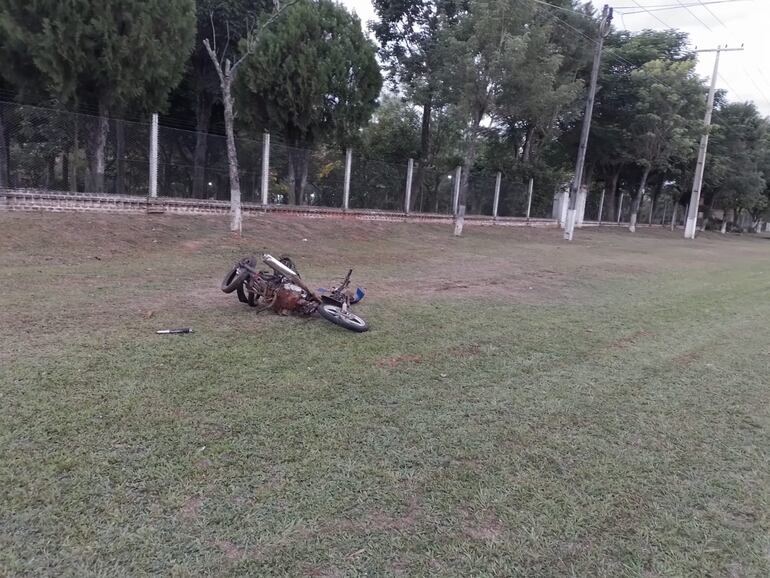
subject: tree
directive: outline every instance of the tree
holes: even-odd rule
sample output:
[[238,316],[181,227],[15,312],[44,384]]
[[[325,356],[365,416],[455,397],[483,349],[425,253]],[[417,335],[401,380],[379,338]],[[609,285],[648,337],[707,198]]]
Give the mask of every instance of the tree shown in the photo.
[[212,39],[207,38],[203,40],[203,45],[219,78],[222,102],[223,102],[230,187],[231,231],[241,234],[242,226],[241,193],[239,168],[234,134],[235,104],[235,99],[233,95],[233,83],[242,64],[254,53],[259,36],[291,3],[280,8],[255,30],[248,30],[246,36],[242,41],[240,47],[242,52],[239,58],[234,61],[227,55],[230,42],[229,34],[225,39],[224,47],[217,46],[216,29],[213,18],[213,13],[210,17],[212,29]]
[[767,142],[768,126],[752,103],[722,103],[715,110],[711,129],[703,188],[703,200],[706,207],[704,213],[704,228],[708,223],[713,209],[718,206],[726,211],[731,209],[734,217],[739,210],[744,209],[750,212],[756,208],[764,208],[766,180],[763,171],[767,169],[762,164]]
[[382,102],[371,122],[361,133],[361,152],[368,157],[385,161],[391,163],[404,164],[419,153],[420,145],[420,116],[413,106],[395,97],[385,97]]
[[387,75],[394,87],[403,89],[408,99],[421,108],[420,146],[417,155],[418,165],[414,189],[421,196],[426,168],[432,165],[431,127],[434,111],[445,103],[442,71],[445,66],[445,43],[447,32],[457,25],[460,16],[466,12],[469,4],[468,0],[374,0],[373,5],[380,20],[371,24],[371,28],[380,44],[380,56],[385,65]]
[[218,115],[221,105],[221,92],[220,81],[202,41],[215,35],[220,41],[220,55],[235,59],[240,42],[245,38],[254,19],[269,13],[273,6],[272,0],[196,0],[196,14],[197,28],[195,46],[190,58],[184,78],[172,95],[172,109],[178,117],[195,117],[195,142],[189,153],[193,164],[192,187],[192,197],[197,198],[204,196],[206,189],[206,172],[209,138],[214,110]]
[[630,124],[630,153],[634,162],[641,168],[642,173],[632,207],[629,230],[635,232],[639,208],[651,170],[669,170],[675,158],[688,158],[694,156],[703,102],[704,86],[694,72],[694,61],[671,62],[656,60],[646,64],[631,75],[638,97]]
[[[692,59],[693,55],[687,51],[687,34],[674,30],[660,31],[646,30],[635,35],[624,31],[611,34],[605,42],[605,54],[602,61],[587,157],[588,173],[595,166],[606,186],[606,214],[614,216],[616,199],[622,175],[626,172],[630,178],[635,170],[634,156],[628,148],[632,140],[629,123],[636,113],[635,108],[639,100],[637,91],[639,84],[633,81],[632,75],[646,64],[656,60],[675,62]],[[567,139],[576,147],[578,126],[574,132],[567,134]]]
[[367,123],[376,107],[376,100],[382,86],[382,79],[376,59],[376,47],[363,35],[359,19],[331,0],[301,0],[290,8],[275,26],[263,31],[255,43],[252,56],[244,63],[242,80],[239,84],[239,98],[243,104],[241,111],[245,120],[250,126],[264,128],[282,134],[292,148],[289,155],[289,197],[291,203],[305,203],[305,185],[307,180],[309,147],[322,138],[330,138],[343,148],[355,139],[359,128]]
[[[590,45],[575,40],[574,33],[565,35],[563,26],[551,16],[550,7],[539,6],[527,28],[527,42],[521,66],[509,72],[503,82],[501,93],[497,100],[497,114],[505,124],[509,135],[515,140],[514,156],[523,163],[538,162],[541,147],[558,136],[565,125],[578,119],[583,108],[585,77],[589,74],[593,54]],[[560,12],[559,17],[570,18],[570,26],[584,28],[586,35],[595,35],[595,20],[591,13],[577,11],[568,15]],[[565,8],[573,8],[571,0],[563,0],[560,4]]]
[[11,81],[23,91],[48,95],[70,105],[85,104],[98,110],[98,118],[90,127],[87,147],[90,169],[89,189],[104,190],[105,150],[109,128],[108,115],[129,105],[146,110],[157,110],[164,106],[169,92],[181,78],[194,37],[194,0],[129,0],[119,3],[91,0],[40,0],[32,3],[22,0],[6,0],[0,8],[0,35],[5,37],[2,58],[11,64],[5,72]]
[[[463,169],[458,204],[462,214],[468,191],[470,174],[475,163],[482,119],[493,113],[504,83],[522,64],[528,41],[527,26],[532,17],[533,7],[526,3],[511,3],[504,0],[493,0],[473,4],[469,13],[465,15],[447,42],[446,57],[447,66],[444,72],[450,96],[466,120],[464,142]],[[455,231],[456,236],[462,234],[462,219],[458,219]]]

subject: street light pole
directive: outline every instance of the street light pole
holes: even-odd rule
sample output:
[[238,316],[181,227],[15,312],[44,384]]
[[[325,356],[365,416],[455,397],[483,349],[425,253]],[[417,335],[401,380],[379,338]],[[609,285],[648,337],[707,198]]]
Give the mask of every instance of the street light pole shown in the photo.
[[610,34],[613,11],[609,6],[605,5],[602,12],[602,18],[599,25],[599,32],[594,57],[589,89],[579,145],[574,178],[571,186],[567,216],[564,232],[564,239],[572,241],[576,220],[578,194],[581,191],[586,154],[599,71],[604,39]]
[[719,46],[715,49],[699,50],[695,52],[716,52],[714,68],[707,100],[707,106],[704,121],[704,131],[701,137],[695,173],[689,206],[686,219],[684,238],[689,239],[695,239],[696,226],[699,210],[701,190],[705,167],[705,163],[709,137],[709,130],[713,109],[720,56],[721,52],[730,51],[742,51],[743,47],[730,49]]

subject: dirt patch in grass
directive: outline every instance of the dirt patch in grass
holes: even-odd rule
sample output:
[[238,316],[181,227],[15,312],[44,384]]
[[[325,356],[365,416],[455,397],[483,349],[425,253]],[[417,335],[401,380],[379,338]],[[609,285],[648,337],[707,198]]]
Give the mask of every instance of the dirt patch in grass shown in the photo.
[[652,332],[645,330],[639,330],[629,335],[621,338],[612,342],[609,347],[617,349],[626,349],[636,344],[642,340],[654,336]]
[[674,359],[675,363],[681,366],[688,366],[698,361],[702,358],[702,354],[697,351],[691,351],[678,355]]
[[473,540],[494,544],[504,541],[506,529],[503,523],[490,511],[472,512],[462,507],[459,511],[462,522],[463,531]]
[[378,361],[377,365],[381,367],[392,368],[396,368],[403,365],[412,364],[419,364],[423,362],[422,356],[405,354],[405,355],[394,356],[385,358]]
[[200,515],[200,511],[203,501],[201,497],[191,497],[183,504],[179,511],[179,517],[183,520],[189,522],[197,520]]

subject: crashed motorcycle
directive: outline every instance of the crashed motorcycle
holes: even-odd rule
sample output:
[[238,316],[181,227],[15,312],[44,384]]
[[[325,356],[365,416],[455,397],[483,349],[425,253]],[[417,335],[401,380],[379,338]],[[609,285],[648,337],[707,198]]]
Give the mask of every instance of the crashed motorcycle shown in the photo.
[[329,290],[323,289],[313,290],[304,282],[292,260],[288,257],[275,258],[265,253],[260,261],[271,270],[258,270],[258,261],[253,257],[242,259],[226,275],[221,286],[222,291],[226,293],[236,292],[239,300],[255,308],[257,313],[270,309],[279,314],[286,315],[293,313],[310,316],[317,312],[323,318],[346,329],[356,332],[364,332],[368,330],[368,325],[362,318],[350,312],[350,307],[364,298],[364,291],[360,287],[351,292],[350,283],[352,268],[348,272],[341,284]]

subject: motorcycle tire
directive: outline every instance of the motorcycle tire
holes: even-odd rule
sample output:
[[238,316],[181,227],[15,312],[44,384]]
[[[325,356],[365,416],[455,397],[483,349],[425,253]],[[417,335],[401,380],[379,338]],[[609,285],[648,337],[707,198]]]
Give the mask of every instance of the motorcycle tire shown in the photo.
[[320,315],[325,319],[348,330],[361,333],[365,332],[369,329],[368,325],[363,319],[349,311],[344,313],[340,306],[329,303],[321,303],[317,309]]
[[257,305],[258,297],[256,293],[252,292],[247,289],[247,283],[245,283],[237,289],[237,295],[240,302],[247,304],[251,307],[256,307]]
[[236,264],[227,274],[223,280],[221,286],[221,290],[226,293],[231,293],[241,287],[250,274],[248,270],[237,265]]

